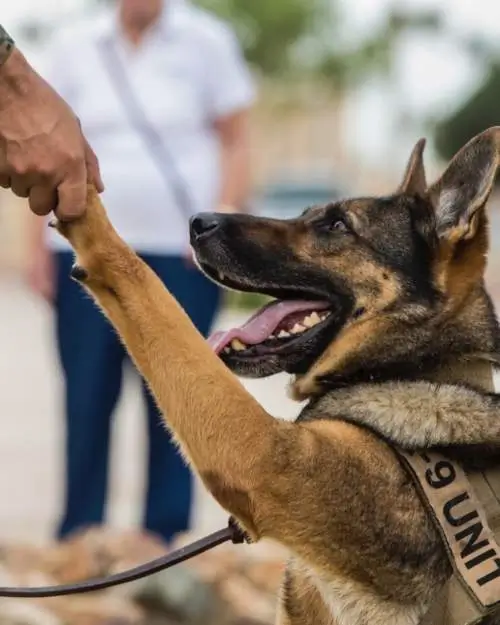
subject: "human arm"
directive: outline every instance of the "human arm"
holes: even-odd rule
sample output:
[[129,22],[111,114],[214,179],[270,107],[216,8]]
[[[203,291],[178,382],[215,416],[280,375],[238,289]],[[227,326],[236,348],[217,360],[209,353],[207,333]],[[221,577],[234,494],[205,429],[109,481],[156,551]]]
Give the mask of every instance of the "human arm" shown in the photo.
[[32,292],[50,304],[53,304],[55,293],[55,274],[54,257],[45,235],[47,227],[47,223],[45,219],[41,219],[35,215],[30,215],[27,234],[28,240],[28,250],[24,272],[25,281]]
[[237,212],[243,209],[249,195],[251,184],[250,131],[250,114],[255,98],[255,87],[251,74],[235,36],[228,28],[219,24],[218,31],[206,40],[207,51],[205,57],[207,65],[206,72],[208,100],[208,110],[218,137],[220,146],[220,186],[217,210],[224,212]]
[[242,110],[218,119],[215,123],[221,146],[221,184],[218,211],[234,212],[242,207],[245,203],[249,194],[251,176],[250,171],[249,119],[249,110]]

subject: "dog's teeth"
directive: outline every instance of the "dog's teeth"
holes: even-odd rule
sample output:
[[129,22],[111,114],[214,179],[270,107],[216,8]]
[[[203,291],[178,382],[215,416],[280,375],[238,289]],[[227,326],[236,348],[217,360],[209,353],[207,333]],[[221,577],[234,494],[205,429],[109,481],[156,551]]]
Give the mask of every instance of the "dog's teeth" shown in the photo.
[[302,323],[306,328],[311,328],[315,326],[317,324],[321,322],[321,319],[317,312],[313,312],[313,313],[305,318]]
[[296,325],[289,331],[293,334],[296,334],[304,332],[306,329],[305,327],[298,323],[294,324]]
[[221,272],[218,273],[219,280],[223,281],[225,279],[225,275]]
[[229,347],[225,347],[223,351],[224,353],[229,354],[231,351]]
[[231,342],[231,348],[235,351],[239,352],[244,350],[248,347],[238,339],[233,339]]
[[278,338],[285,338],[290,337],[290,333],[284,330],[281,330],[278,335]]

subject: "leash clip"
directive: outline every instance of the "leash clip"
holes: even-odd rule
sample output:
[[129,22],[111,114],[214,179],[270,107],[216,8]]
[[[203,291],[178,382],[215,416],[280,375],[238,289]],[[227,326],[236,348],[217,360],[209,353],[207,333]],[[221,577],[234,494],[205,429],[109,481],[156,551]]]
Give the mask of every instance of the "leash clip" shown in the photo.
[[250,538],[238,525],[235,519],[231,516],[228,522],[228,528],[231,533],[231,542],[234,544],[241,544],[245,543],[249,544],[252,542]]

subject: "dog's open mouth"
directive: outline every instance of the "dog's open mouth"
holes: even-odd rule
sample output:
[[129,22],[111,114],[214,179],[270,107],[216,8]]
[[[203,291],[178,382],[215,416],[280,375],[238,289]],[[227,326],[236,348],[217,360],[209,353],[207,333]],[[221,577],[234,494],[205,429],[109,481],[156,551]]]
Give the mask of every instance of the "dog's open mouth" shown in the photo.
[[328,323],[328,319],[332,313],[331,303],[318,301],[286,300],[277,300],[265,306],[255,314],[241,327],[215,333],[209,338],[209,342],[216,353],[222,356],[227,355],[232,357],[245,358],[259,357],[276,354],[291,347],[299,347],[299,343],[310,338],[312,334],[318,332]]
[[[283,372],[294,374],[304,373],[323,352],[345,322],[346,312],[350,307],[350,299],[347,306],[335,289],[326,279],[322,281],[304,271],[297,280],[297,270],[285,270],[281,273],[274,262],[271,267],[264,259],[260,267],[243,267],[236,260],[231,268],[218,246],[214,249],[217,253],[216,262],[207,262],[208,253],[206,249],[201,250],[196,247],[197,261],[201,270],[212,280],[221,286],[240,292],[258,293],[275,299],[256,313],[245,323],[239,327],[214,333],[208,340],[214,351],[233,372],[244,377],[261,378]],[[248,253],[251,259],[256,255]]]

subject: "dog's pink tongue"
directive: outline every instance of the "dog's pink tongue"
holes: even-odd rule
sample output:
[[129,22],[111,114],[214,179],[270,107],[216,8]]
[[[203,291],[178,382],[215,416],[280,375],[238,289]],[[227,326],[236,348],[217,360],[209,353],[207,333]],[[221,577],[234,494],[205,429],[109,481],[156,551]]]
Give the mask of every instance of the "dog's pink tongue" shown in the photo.
[[208,341],[214,351],[218,354],[236,338],[246,345],[255,345],[261,343],[271,336],[275,330],[285,318],[294,313],[302,312],[323,310],[330,307],[329,303],[324,302],[304,301],[300,300],[298,301],[278,301],[266,306],[258,312],[247,322],[239,328],[235,328],[228,331],[222,331],[216,332],[209,337]]

